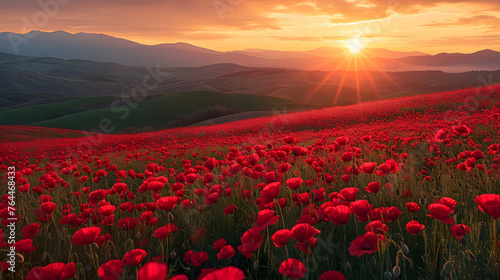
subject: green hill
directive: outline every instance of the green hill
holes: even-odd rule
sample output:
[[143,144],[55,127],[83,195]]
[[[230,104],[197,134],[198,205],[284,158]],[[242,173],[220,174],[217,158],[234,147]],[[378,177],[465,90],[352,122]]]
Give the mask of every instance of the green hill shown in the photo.
[[200,110],[218,105],[230,108],[239,107],[243,112],[254,111],[270,111],[277,110],[281,112],[286,108],[287,111],[295,111],[315,108],[313,106],[301,105],[285,99],[274,97],[244,94],[233,94],[205,91],[194,91],[158,96],[137,103],[135,109],[122,103],[112,108],[111,104],[117,98],[112,96],[96,97],[74,98],[68,101],[20,108],[0,112],[0,124],[11,125],[25,125],[82,130],[89,130],[100,126],[101,122],[111,122],[114,132],[118,132],[128,127],[142,128],[146,127],[163,128],[167,122],[179,119],[180,115],[188,116]]
[[0,111],[0,124],[5,125],[20,125],[43,121],[61,117],[81,112],[104,107],[109,105],[117,97],[107,96],[103,96],[99,97],[75,97],[63,102],[59,102],[32,106]]

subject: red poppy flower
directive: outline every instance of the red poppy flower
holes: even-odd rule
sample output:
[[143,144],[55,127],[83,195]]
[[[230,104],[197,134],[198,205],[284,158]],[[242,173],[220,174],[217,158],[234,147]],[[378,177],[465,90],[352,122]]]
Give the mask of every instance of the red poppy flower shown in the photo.
[[292,236],[291,231],[287,229],[281,229],[283,230],[279,230],[275,233],[273,235],[271,238],[272,239],[275,246],[277,247],[281,247],[287,245]]
[[462,136],[466,136],[466,135],[470,134],[471,130],[466,126],[464,125],[461,125],[457,126],[453,126],[452,128],[454,132],[458,135]]
[[397,219],[403,213],[397,207],[393,206],[391,207],[384,207],[373,209],[370,213],[370,219],[373,220],[381,220],[385,223],[387,223]]
[[78,220],[77,216],[73,213],[72,213],[65,216],[60,220],[60,224],[67,224],[69,225],[76,224]]
[[141,249],[135,249],[126,253],[122,261],[123,261],[123,265],[136,266],[140,264],[143,261],[147,254],[147,252]]
[[377,163],[375,162],[364,162],[360,167],[360,168],[363,172],[368,174],[373,173],[375,168],[377,165]]
[[360,257],[366,254],[370,254],[374,253],[378,251],[378,242],[379,238],[378,235],[372,232],[367,232],[365,235],[357,237],[354,241],[351,242],[351,246],[348,249],[349,253],[353,256]]
[[291,189],[298,189],[303,182],[303,179],[299,178],[291,178],[286,181],[286,183],[287,187]]
[[447,224],[454,224],[454,220],[453,218],[449,216],[452,212],[453,214],[453,209],[443,204],[437,203],[432,203],[434,204],[430,204],[428,208],[431,214],[426,216],[432,217],[443,222]]
[[251,257],[251,253],[259,248],[263,239],[261,235],[260,230],[258,227],[254,227],[245,232],[241,238],[240,239],[242,243],[242,245],[238,246],[238,250],[246,257],[249,258],[250,255]]
[[97,238],[101,232],[101,229],[98,227],[86,227],[88,228],[83,228],[79,230],[72,235],[71,240],[74,245],[79,245],[81,246],[90,244],[95,242]]
[[350,201],[355,201],[356,199],[357,194],[359,190],[360,189],[356,188],[348,187],[350,188],[345,188],[340,191],[340,193],[339,197],[345,200]]
[[418,222],[419,221],[412,220],[406,224],[406,230],[411,234],[418,234],[421,230],[425,228],[426,227]]
[[223,247],[227,245],[226,241],[222,238],[218,240],[214,243],[213,249],[220,251]]
[[443,204],[450,208],[453,212],[455,209],[455,207],[457,203],[454,199],[447,197],[442,197],[438,202],[438,203]]
[[43,211],[47,214],[49,214],[53,213],[56,208],[56,204],[52,202],[48,201],[41,204],[41,207]]
[[159,181],[155,180],[147,183],[147,188],[155,192],[157,192],[161,190],[166,184],[166,182]]
[[234,213],[236,210],[237,212],[237,207],[233,204],[228,206],[224,209],[223,213],[226,215]]
[[484,156],[484,155],[481,150],[476,150],[472,152],[471,151],[471,156],[477,160],[479,160],[483,158]]
[[186,183],[187,182],[189,184],[193,184],[199,177],[200,176],[196,173],[191,173],[185,176]]
[[191,251],[188,251],[184,254],[183,259],[183,261],[187,263],[189,266],[190,264],[190,259],[192,255],[194,255],[195,252],[193,250],[189,250]]
[[292,147],[292,151],[295,155],[300,156],[302,156],[307,155],[308,151],[308,149],[304,147],[294,146]]
[[238,268],[231,266],[227,267],[223,267],[225,268],[218,269],[211,271],[206,274],[200,279],[198,280],[241,280],[245,279],[245,275],[244,275],[243,271]]
[[265,210],[262,210],[258,213],[257,222],[258,227],[262,230],[266,228],[267,226],[275,224],[278,222],[280,216],[279,215],[275,216],[275,212],[271,210],[267,209],[263,209]]
[[326,271],[320,276],[319,280],[345,280],[345,276],[341,273],[337,271]]
[[[9,271],[8,269],[10,268],[10,264],[7,262],[0,262],[0,270],[3,271],[4,274],[8,272]],[[29,272],[28,275],[27,274],[26,279],[31,280],[28,278]]]
[[217,255],[217,259],[227,259],[231,258],[235,255],[235,251],[233,247],[231,245],[227,245],[222,248],[221,249]]
[[341,159],[343,162],[347,162],[352,160],[353,156],[351,152],[346,152],[341,155]]
[[206,205],[210,205],[215,203],[219,200],[220,194],[218,192],[214,192],[207,195],[204,201],[205,206]]
[[271,183],[264,187],[261,192],[261,197],[262,203],[267,204],[271,202],[276,198],[278,197],[280,191],[281,183],[279,182],[273,182],[275,183]]
[[208,255],[206,252],[200,251],[202,252],[198,252],[192,255],[190,258],[191,265],[195,266],[196,267],[200,265],[206,261],[208,260]]
[[351,215],[352,211],[350,207],[343,205],[336,205],[338,206],[329,207],[325,209],[326,214],[327,213],[329,220],[333,222],[336,225],[346,224],[348,221]]
[[493,217],[493,219],[497,219],[500,215],[500,196],[496,194],[484,194],[476,197],[474,200],[478,205],[478,207],[480,210]]
[[98,212],[98,213],[102,215],[107,216],[111,215],[116,209],[116,207],[112,205],[106,205],[99,207]]
[[283,140],[285,143],[290,144],[294,143],[296,140],[296,138],[292,136],[286,136]]
[[344,136],[340,137],[338,137],[335,141],[336,144],[341,145],[341,146],[346,145],[349,140],[349,138]]
[[470,232],[470,228],[466,225],[462,224],[456,224],[458,225],[454,225],[450,226],[450,231],[451,231],[453,236],[458,239],[461,240],[464,235]]
[[417,203],[412,202],[408,202],[407,204],[406,202],[406,206],[408,210],[408,211],[413,212],[411,213],[417,212],[421,209],[420,208]]
[[202,268],[201,272],[197,279],[198,280],[204,279],[205,276],[212,273],[213,272],[217,271],[217,268],[207,268],[209,269]]
[[172,223],[169,224],[161,227],[155,230],[155,232],[152,236],[157,238],[160,239],[165,239],[167,238],[169,233],[173,233],[177,231],[179,229]]
[[123,183],[116,183],[113,185],[113,189],[118,193],[119,193],[123,192],[127,187],[127,184]]
[[282,262],[279,268],[279,273],[285,276],[286,277],[293,279],[300,279],[304,277],[306,272],[306,269],[304,265],[300,260],[292,258],[291,258]]
[[266,183],[270,183],[277,182],[278,180],[278,175],[276,171],[271,171],[269,172],[264,175],[264,180],[265,178]]
[[26,279],[29,280],[35,279],[38,280],[64,280],[69,279],[74,277],[76,273],[75,266],[74,262],[66,264],[62,263],[56,263],[50,264],[44,267],[35,267],[26,275]]
[[98,204],[96,203],[106,198],[106,196],[110,193],[106,190],[102,189],[91,192],[89,195],[89,203],[93,205]]
[[280,173],[284,173],[290,169],[291,167],[292,166],[288,163],[282,163],[278,168],[278,172]]
[[468,158],[465,162],[465,166],[467,170],[470,170],[475,167],[476,161],[477,160],[473,157]]
[[371,222],[366,225],[365,230],[368,232],[373,232],[378,234],[383,235],[389,231],[389,227],[381,222],[380,220],[376,220]]
[[163,279],[167,279],[168,273],[168,265],[164,263],[154,262],[149,262],[140,268],[138,272],[138,280],[152,280]]
[[36,223],[34,223],[24,227],[22,230],[23,239],[32,239],[39,231],[40,225]]
[[140,220],[140,218],[136,218],[136,219],[129,217],[125,217],[121,219],[120,219],[117,224],[118,227],[124,230],[133,230],[136,226],[137,224]]
[[30,189],[30,184],[28,183],[26,184],[21,185],[18,189],[19,192],[23,192],[24,193],[29,191]]
[[371,182],[371,184],[370,182],[366,188],[365,186],[365,190],[370,193],[377,193],[380,189],[380,183],[378,182]]
[[346,183],[350,181],[350,176],[349,174],[345,174],[341,176],[341,178],[345,183],[346,181]]
[[163,210],[168,211],[169,211],[173,209],[176,205],[177,199],[177,197],[171,196],[166,196],[168,197],[163,197],[157,200],[158,209],[159,208]]
[[446,140],[447,138],[447,134],[445,130],[444,129],[440,129],[440,130],[436,132],[434,139],[438,142],[442,142]]
[[310,242],[311,238],[315,235],[321,233],[319,230],[311,226],[310,224],[306,223],[302,223],[294,226],[291,230],[292,237],[298,241],[299,242]]
[[366,221],[368,219],[368,215],[372,208],[372,207],[367,200],[357,200],[350,203],[350,206],[352,210],[352,212],[358,216],[358,220],[362,221]]
[[118,260],[111,260],[101,265],[98,270],[98,275],[102,278],[100,279],[113,280],[121,279],[122,269],[123,269],[123,265],[122,261]]

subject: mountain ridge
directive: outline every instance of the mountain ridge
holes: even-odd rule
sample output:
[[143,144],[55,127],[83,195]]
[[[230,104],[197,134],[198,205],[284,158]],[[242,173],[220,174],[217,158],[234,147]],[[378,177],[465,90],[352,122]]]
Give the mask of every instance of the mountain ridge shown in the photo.
[[[231,63],[251,67],[267,67],[290,68],[305,70],[354,70],[354,65],[346,65],[343,61],[348,54],[346,49],[330,47],[321,47],[306,51],[282,51],[259,49],[238,50],[222,52],[209,49],[182,42],[146,45],[129,40],[100,33],[88,33],[82,32],[74,34],[64,31],[47,32],[39,31],[32,31],[27,33],[29,38],[26,43],[19,43],[17,54],[25,56],[50,57],[62,59],[78,59],[102,62],[109,62],[135,66],[158,65],[172,67],[196,67],[220,63]],[[362,54],[370,59],[374,65],[368,63],[358,66],[363,70],[404,71],[441,70],[449,72],[462,72],[472,70],[495,70],[499,68],[494,62],[500,57],[500,52],[487,49],[468,54],[445,54],[429,55],[419,52],[400,52],[377,48],[365,48]],[[11,44],[9,36],[26,36],[26,34],[18,34],[10,32],[2,32],[0,36],[0,52],[16,54]]]

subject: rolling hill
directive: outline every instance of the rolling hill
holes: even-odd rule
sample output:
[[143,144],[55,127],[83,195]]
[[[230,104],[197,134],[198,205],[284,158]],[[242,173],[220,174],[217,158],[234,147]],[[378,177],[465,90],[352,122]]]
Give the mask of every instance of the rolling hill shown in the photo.
[[[500,71],[475,71],[460,73],[448,73],[441,71],[417,71],[395,72],[365,71],[310,71],[282,68],[264,68],[250,67],[233,64],[218,64],[196,67],[147,68],[134,66],[127,66],[114,63],[104,63],[81,60],[67,60],[48,58],[18,56],[0,53],[0,108],[10,109],[56,102],[62,102],[74,97],[110,96],[131,95],[134,88],[144,88],[144,78],[155,72],[160,72],[162,80],[156,87],[148,87],[147,96],[193,91],[211,91],[238,94],[248,94],[281,97],[299,103],[320,106],[345,105],[411,94],[437,91],[452,90],[465,87],[483,85],[484,82],[491,83],[500,82]],[[343,88],[338,93],[340,84]]]
[[103,121],[112,123],[112,133],[119,132],[128,127],[142,128],[147,127],[154,129],[167,128],[176,125],[175,121],[184,119],[200,110],[219,105],[228,108],[238,108],[242,112],[255,111],[269,111],[278,110],[295,111],[316,108],[313,106],[301,105],[285,99],[274,97],[243,94],[232,94],[204,91],[193,91],[156,96],[152,96],[146,100],[136,103],[136,107],[122,103],[113,105],[116,97],[107,96],[99,97],[80,97],[61,102],[24,107],[0,112],[0,124],[7,125],[24,125],[81,130],[90,130],[100,126]]

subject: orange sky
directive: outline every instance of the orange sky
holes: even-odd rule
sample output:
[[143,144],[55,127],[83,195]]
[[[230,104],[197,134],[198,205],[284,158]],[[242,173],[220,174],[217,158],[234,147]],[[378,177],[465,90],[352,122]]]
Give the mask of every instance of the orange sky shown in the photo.
[[[39,1],[17,0],[2,2],[0,9],[0,32],[25,33],[33,29],[48,31],[62,30],[73,33],[81,32],[102,33],[147,44],[154,44],[170,42],[186,42],[199,46],[221,51],[255,48],[282,50],[307,50],[322,46],[335,46],[344,45],[344,41],[354,37],[363,37],[367,47],[377,47],[403,51],[420,51],[432,54],[443,52],[471,52],[488,48],[500,51],[500,0],[461,1],[457,0],[317,0],[173,0],[43,0]],[[50,3],[44,7],[39,3]]]

